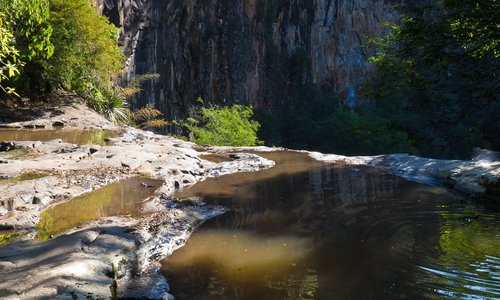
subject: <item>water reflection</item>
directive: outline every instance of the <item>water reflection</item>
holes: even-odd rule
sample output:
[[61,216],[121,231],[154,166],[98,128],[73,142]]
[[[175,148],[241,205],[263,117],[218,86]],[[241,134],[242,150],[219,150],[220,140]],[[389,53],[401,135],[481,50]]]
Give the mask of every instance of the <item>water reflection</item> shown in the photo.
[[102,130],[83,131],[81,130],[37,130],[15,129],[0,129],[0,141],[47,141],[56,139],[60,139],[64,142],[80,145],[89,144],[104,145],[107,138],[115,136],[117,134],[110,131]]
[[86,223],[108,216],[125,215],[135,215],[140,214],[142,203],[145,199],[153,195],[154,191],[162,184],[162,181],[145,178],[138,178],[136,177],[112,184],[80,197],[75,198],[69,201],[51,208],[42,213],[40,221],[37,226],[39,237],[45,239]]
[[[259,172],[225,176],[204,181],[178,194],[178,198],[201,197],[207,202],[221,204],[229,208],[229,212],[205,223],[192,237],[185,246],[164,261],[163,271],[170,281],[174,296],[178,299],[364,299],[436,298],[445,297],[440,291],[454,283],[444,280],[442,285],[434,278],[441,276],[429,270],[448,270],[447,263],[460,270],[474,261],[486,270],[484,263],[488,264],[494,288],[499,289],[498,269],[494,258],[498,256],[498,234],[500,227],[498,214],[490,214],[491,220],[487,226],[480,226],[485,235],[461,232],[463,223],[451,226],[456,233],[449,230],[451,224],[448,220],[465,220],[461,196],[451,193],[445,189],[420,185],[369,168],[327,165],[312,160],[300,153],[272,153],[263,155],[278,162],[277,167]],[[455,252],[446,249],[444,242],[464,236],[474,237],[477,241],[466,243],[474,258],[458,254],[466,251],[454,246]],[[287,252],[279,253],[279,247],[266,248],[268,241],[286,239]],[[234,262],[247,257],[241,253],[241,249],[253,251],[247,263],[251,268],[243,268]],[[471,219],[483,220],[488,213],[476,207]],[[491,262],[480,260],[474,255],[489,255]],[[445,253],[454,258],[450,261],[444,257]],[[475,288],[475,295],[484,295]],[[484,283],[474,287],[487,288]]]
[[422,274],[419,274],[419,281],[430,287],[432,292],[455,298],[472,299],[476,298],[487,299],[498,299],[500,295],[500,219],[497,214],[482,211],[471,205],[468,205],[462,208],[453,210],[445,209],[440,213],[440,228],[439,245],[441,252],[437,260],[430,260],[421,266]]

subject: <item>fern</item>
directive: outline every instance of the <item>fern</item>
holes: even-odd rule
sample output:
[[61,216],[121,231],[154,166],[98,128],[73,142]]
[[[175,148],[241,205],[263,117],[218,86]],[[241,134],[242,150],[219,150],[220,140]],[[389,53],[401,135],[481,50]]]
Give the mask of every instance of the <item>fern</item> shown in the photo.
[[146,73],[148,74],[143,74],[136,77],[125,87],[121,89],[122,94],[126,97],[130,97],[142,91],[141,87],[142,86],[140,85],[146,81],[157,79],[161,76],[160,75],[156,73]]
[[130,115],[130,119],[137,127],[144,128],[156,128],[163,127],[169,125],[168,121],[161,119],[157,118],[163,114],[157,109],[150,105],[144,107],[134,111]]

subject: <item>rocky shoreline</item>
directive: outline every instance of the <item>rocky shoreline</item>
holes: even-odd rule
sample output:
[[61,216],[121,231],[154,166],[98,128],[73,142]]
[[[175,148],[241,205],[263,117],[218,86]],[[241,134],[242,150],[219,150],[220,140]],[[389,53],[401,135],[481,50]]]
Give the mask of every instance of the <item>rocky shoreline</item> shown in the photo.
[[[40,178],[17,181],[13,180],[0,185],[0,229],[20,230],[26,233],[19,241],[0,248],[0,297],[8,299],[52,297],[108,298],[112,295],[140,298],[169,298],[167,283],[157,271],[159,261],[184,244],[191,232],[205,220],[223,212],[223,208],[209,206],[197,201],[180,202],[170,197],[176,190],[187,187],[205,178],[238,172],[249,172],[273,166],[273,162],[252,154],[242,153],[223,162],[215,163],[198,158],[205,153],[191,143],[128,127],[116,127],[81,104],[59,106],[56,114],[45,114],[45,118],[40,118],[4,124],[3,128],[49,128],[54,124],[64,124],[63,131],[112,130],[120,133],[115,137],[107,139],[107,145],[79,145],[67,143],[59,139],[46,141],[7,141],[2,144],[5,150],[25,149],[27,155],[18,159],[2,159],[1,179],[14,179],[24,174],[41,174]],[[139,219],[128,216],[108,217],[76,229],[45,242],[33,240],[41,212],[54,205],[93,191],[111,183],[133,176],[144,176],[163,180],[163,184],[143,206],[143,214]]]
[[[257,155],[244,152],[275,151],[279,149],[263,147],[240,148],[222,147],[200,147],[191,143],[129,127],[117,127],[87,108],[80,102],[63,102],[57,107],[15,120],[2,124],[3,128],[41,128],[68,131],[108,130],[116,132],[116,136],[107,139],[104,145],[78,145],[64,142],[60,139],[44,141],[5,141],[0,147],[5,150],[24,150],[27,155],[17,159],[1,158],[0,178],[12,179],[24,174],[40,174],[38,178],[16,181],[8,181],[0,186],[0,229],[21,230],[27,233],[17,241],[0,248],[0,296],[9,299],[51,297],[104,298],[115,297],[169,299],[168,284],[158,271],[158,262],[183,245],[193,230],[206,220],[224,212],[224,208],[205,204],[198,200],[178,201],[172,197],[175,191],[187,187],[206,178],[239,172],[250,172],[272,167],[275,163]],[[145,176],[163,180],[162,186],[144,204],[142,217],[122,216],[108,217],[65,233],[46,242],[33,240],[41,212],[50,207],[114,182],[133,176]],[[500,180],[500,162],[494,153],[490,155],[483,151],[473,161],[449,161],[428,159],[399,154],[364,157],[350,157],[310,152],[311,157],[322,161],[373,166],[403,177],[429,184],[445,184],[472,195],[491,195],[497,199]],[[202,157],[208,154],[215,154],[228,158],[219,162],[212,162]],[[230,156],[227,152],[240,152]]]
[[324,154],[316,152],[311,152],[310,155],[314,158],[325,162],[344,163],[354,165],[365,165],[382,169],[397,176],[410,180],[430,185],[442,185],[475,197],[484,197],[500,204],[500,153],[490,151],[481,149],[476,149],[473,159],[468,161],[456,160],[444,160],[419,157],[406,154],[390,154],[374,156],[356,156],[350,157],[331,154]]

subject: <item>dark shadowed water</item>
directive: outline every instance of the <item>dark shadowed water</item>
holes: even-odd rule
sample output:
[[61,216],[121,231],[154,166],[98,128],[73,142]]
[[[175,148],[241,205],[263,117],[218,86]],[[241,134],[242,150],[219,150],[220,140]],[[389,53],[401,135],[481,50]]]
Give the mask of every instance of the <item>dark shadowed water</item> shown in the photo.
[[202,197],[206,202],[220,204],[229,208],[229,212],[207,222],[194,233],[185,246],[163,261],[162,273],[169,279],[172,294],[178,299],[415,299],[429,298],[500,299],[500,214],[470,203],[466,199],[443,188],[423,186],[370,168],[322,164],[300,153],[264,153],[263,156],[277,161],[277,166],[265,171],[232,175],[206,180],[177,195],[179,198]]

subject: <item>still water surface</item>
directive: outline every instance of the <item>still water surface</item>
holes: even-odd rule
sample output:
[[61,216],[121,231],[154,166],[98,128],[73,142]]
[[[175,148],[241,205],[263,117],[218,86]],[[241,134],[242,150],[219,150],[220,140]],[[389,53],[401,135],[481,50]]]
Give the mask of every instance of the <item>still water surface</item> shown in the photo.
[[162,273],[168,278],[173,295],[178,299],[398,299],[403,298],[500,299],[500,214],[469,202],[461,196],[442,188],[421,185],[369,168],[325,164],[312,160],[303,154],[286,152],[261,154],[277,162],[276,167],[265,171],[224,176],[203,181],[176,196],[180,198],[201,197],[207,202],[229,207],[229,212],[207,222],[194,233],[185,246],[163,261]]
[[64,130],[60,129],[54,130],[47,130],[43,129],[39,130],[17,129],[0,129],[0,141],[47,141],[56,139],[60,139],[64,142],[80,145],[89,144],[93,144],[104,145],[106,139],[118,135],[110,131],[102,130],[82,131],[84,130]]
[[128,215],[137,216],[141,214],[141,210],[143,203],[147,198],[152,196],[157,188],[160,187],[163,181],[153,179],[138,177],[133,177],[119,182],[108,185],[97,190],[52,207],[41,213],[40,220],[37,226],[39,237],[45,239],[60,234],[65,231],[78,226],[109,216]]

